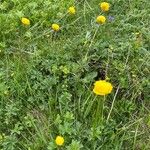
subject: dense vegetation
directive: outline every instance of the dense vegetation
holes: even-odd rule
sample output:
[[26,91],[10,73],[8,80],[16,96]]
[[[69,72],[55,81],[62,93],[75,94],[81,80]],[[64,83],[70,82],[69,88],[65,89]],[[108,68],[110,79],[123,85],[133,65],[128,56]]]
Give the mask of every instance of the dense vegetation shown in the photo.
[[[68,150],[150,150],[150,103],[148,97],[149,87],[149,65],[150,61],[149,46],[150,35],[149,26],[149,20],[150,8],[148,0],[108,0],[111,9],[107,12],[102,12],[99,6],[100,0],[1,0],[0,3],[0,104],[0,150],[53,150],[57,149]],[[96,80],[106,80],[113,85],[113,92],[105,97],[103,112],[103,120],[96,122],[95,116],[97,115],[97,103],[103,100],[103,96],[96,96],[93,92],[93,85]],[[107,23],[100,25],[96,23],[96,19],[98,15],[104,15]],[[60,134],[65,140],[64,145],[58,146],[55,142],[55,138]],[[28,18],[31,22],[29,26],[26,26],[21,23],[22,16]],[[68,14],[67,11],[70,6],[75,6],[77,12],[73,15]],[[56,23],[60,25],[60,29],[57,33],[51,29],[52,23]]]

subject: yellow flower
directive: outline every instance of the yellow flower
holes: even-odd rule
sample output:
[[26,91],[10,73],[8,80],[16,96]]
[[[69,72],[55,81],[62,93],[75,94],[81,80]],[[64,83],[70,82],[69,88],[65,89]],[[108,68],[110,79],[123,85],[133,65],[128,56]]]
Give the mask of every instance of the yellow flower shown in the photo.
[[100,7],[102,11],[107,12],[105,11],[109,11],[110,5],[110,4],[106,2],[102,2],[101,4],[100,2]]
[[70,7],[69,6],[68,13],[72,15],[73,15],[77,12],[76,11],[74,6]]
[[97,17],[96,22],[100,24],[104,24],[106,21],[106,20],[105,16],[100,15],[100,16]]
[[56,144],[60,146],[62,146],[64,143],[64,138],[61,136],[57,136],[55,140]]
[[30,20],[26,18],[22,18],[21,20],[22,24],[26,25],[30,25]]
[[108,82],[107,82],[104,80],[98,80],[100,81],[96,81],[94,84],[94,88],[93,91],[95,94],[103,96],[111,93],[113,88],[112,84]]
[[55,31],[59,31],[60,30],[60,26],[57,24],[52,24],[52,29]]

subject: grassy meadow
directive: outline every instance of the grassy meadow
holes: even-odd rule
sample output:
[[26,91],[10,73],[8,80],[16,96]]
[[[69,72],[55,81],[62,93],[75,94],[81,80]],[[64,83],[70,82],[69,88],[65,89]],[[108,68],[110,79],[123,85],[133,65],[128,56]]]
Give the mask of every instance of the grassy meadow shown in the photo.
[[[149,96],[150,86],[150,54],[149,50],[150,46],[150,4],[148,0],[108,0],[110,7],[108,11],[101,10],[100,6],[101,0],[4,0],[0,0],[0,150],[150,150],[150,100]],[[94,83],[99,80],[101,81],[105,80],[113,86],[112,92],[106,95],[100,95],[93,93]],[[96,20],[99,15],[106,18],[103,23]],[[71,14],[67,11],[72,5],[75,9],[75,13]],[[59,25],[58,31],[51,27],[53,23]],[[23,17],[27,18],[26,25],[22,21]]]

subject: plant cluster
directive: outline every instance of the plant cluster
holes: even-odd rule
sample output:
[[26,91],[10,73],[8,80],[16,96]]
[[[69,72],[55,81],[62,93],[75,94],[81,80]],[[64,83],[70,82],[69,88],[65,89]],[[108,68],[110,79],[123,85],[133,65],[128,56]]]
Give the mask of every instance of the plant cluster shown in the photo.
[[0,150],[53,150],[57,149],[64,150],[139,150],[150,150],[150,127],[149,78],[149,21],[148,15],[149,9],[148,4],[148,0],[141,1],[137,0],[128,1],[120,0],[104,2],[97,0],[40,0],[2,0],[0,3],[0,105]]

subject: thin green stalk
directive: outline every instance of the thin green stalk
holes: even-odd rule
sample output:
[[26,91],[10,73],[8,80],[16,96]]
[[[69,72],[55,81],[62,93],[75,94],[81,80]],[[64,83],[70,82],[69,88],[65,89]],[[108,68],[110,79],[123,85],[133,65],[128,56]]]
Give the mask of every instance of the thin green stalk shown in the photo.
[[97,99],[98,101],[98,103],[96,113],[94,125],[94,127],[99,126],[97,125],[102,124],[103,120],[103,111],[104,107],[105,95],[103,99],[101,97]]
[[100,97],[97,99],[97,103],[98,101],[97,106],[96,113],[94,118],[93,125],[93,137],[95,137],[96,129],[98,126],[102,125],[103,121],[103,113],[104,107],[105,95],[104,98]]
[[136,149],[136,142],[138,133],[139,125],[138,123],[137,126],[137,127],[135,131],[134,141],[133,146],[133,150]]
[[99,29],[99,25],[98,28],[96,28],[95,32],[92,39],[88,49],[86,55],[85,54],[85,59],[87,59],[88,54],[92,45],[93,45],[94,40]]
[[[85,118],[88,116],[91,110],[96,98],[98,97],[96,95],[93,100],[94,101],[88,102],[92,94],[90,94],[83,106],[83,110],[85,110],[84,117]],[[87,106],[87,104],[88,104],[88,105]],[[85,109],[85,107],[86,107],[86,108]]]
[[107,122],[108,122],[113,109],[114,105],[114,103],[116,99],[120,86],[120,83],[119,86],[118,86],[114,97],[113,100],[109,113],[107,118]]

